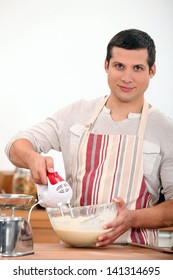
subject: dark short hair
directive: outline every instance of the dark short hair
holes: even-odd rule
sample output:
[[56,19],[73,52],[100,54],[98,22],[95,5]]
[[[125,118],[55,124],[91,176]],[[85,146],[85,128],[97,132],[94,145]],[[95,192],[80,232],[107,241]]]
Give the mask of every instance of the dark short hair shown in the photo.
[[151,68],[155,62],[156,52],[155,44],[153,40],[146,32],[136,29],[128,29],[122,31],[118,33],[112,38],[108,44],[107,48],[107,52],[106,59],[109,62],[111,58],[112,52],[112,48],[115,47],[123,48],[128,50],[143,49],[147,49],[148,53],[148,61],[149,69],[151,69]]

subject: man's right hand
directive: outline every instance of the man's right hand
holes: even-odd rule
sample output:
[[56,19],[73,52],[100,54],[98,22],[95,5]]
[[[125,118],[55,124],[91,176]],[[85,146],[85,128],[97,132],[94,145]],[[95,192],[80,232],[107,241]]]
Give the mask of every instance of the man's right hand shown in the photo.
[[38,184],[46,185],[48,184],[47,177],[47,172],[54,172],[54,165],[53,158],[48,156],[43,156],[36,152],[32,152],[30,156],[30,158],[28,164],[32,177],[35,183]]

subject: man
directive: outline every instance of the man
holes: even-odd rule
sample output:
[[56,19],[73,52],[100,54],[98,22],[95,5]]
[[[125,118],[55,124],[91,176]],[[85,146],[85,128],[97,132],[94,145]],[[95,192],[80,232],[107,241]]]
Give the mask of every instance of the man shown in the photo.
[[[14,165],[30,169],[35,183],[47,184],[47,172],[54,172],[53,158],[41,155],[40,153],[47,153],[51,148],[62,152],[66,174],[66,179],[73,188],[73,205],[75,206],[115,201],[119,210],[116,219],[104,227],[113,229],[108,233],[102,234],[98,239],[97,246],[106,246],[114,242],[134,242],[144,244],[157,245],[157,229],[162,227],[173,226],[173,121],[164,115],[159,110],[148,104],[144,98],[144,94],[149,85],[150,80],[156,73],[155,58],[155,44],[148,34],[142,31],[134,29],[128,29],[120,32],[114,36],[108,44],[105,65],[110,91],[109,96],[96,98],[90,101],[81,100],[60,110],[40,124],[33,126],[30,130],[18,133],[7,145],[6,154]],[[158,205],[160,188],[166,200]]]

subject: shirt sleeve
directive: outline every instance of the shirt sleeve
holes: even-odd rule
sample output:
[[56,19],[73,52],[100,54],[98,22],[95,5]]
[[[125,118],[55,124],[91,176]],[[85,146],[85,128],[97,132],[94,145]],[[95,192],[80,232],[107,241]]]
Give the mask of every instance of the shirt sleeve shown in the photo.
[[54,149],[58,151],[62,151],[61,150],[59,139],[59,132],[61,129],[61,121],[58,120],[61,118],[61,113],[57,112],[59,113],[56,113],[50,117],[45,119],[45,121],[44,121],[32,126],[31,128],[25,131],[21,131],[15,134],[10,140],[7,144],[5,148],[5,153],[9,159],[9,155],[10,149],[13,143],[18,139],[25,139],[29,140],[32,144],[34,148],[34,150],[40,153],[46,153],[52,149]]

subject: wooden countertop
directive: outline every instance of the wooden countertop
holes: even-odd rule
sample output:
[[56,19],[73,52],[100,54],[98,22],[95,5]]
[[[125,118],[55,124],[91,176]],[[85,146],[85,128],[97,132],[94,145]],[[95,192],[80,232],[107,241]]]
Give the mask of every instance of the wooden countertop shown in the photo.
[[137,245],[119,245],[121,244],[106,246],[108,247],[98,248],[95,247],[91,248],[88,247],[84,248],[74,248],[65,244],[56,242],[58,243],[34,243],[34,254],[27,255],[18,257],[0,257],[0,260],[173,260],[173,251],[167,252],[162,252],[162,249],[156,250],[148,248],[143,246]]

